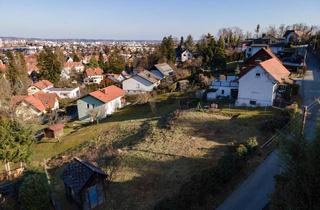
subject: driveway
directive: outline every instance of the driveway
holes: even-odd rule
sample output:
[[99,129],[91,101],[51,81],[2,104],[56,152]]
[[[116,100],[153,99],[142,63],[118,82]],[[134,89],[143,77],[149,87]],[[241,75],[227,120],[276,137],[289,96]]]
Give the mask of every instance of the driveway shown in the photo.
[[[281,161],[278,156],[278,151],[273,151],[259,167],[243,182],[237,188],[217,209],[220,210],[261,210],[268,204],[269,196],[274,190],[275,181],[273,177],[281,172]],[[307,58],[307,63],[308,69],[304,79],[302,82],[301,91],[304,105],[310,105],[316,98],[320,97],[320,70],[319,61],[310,53]],[[317,102],[310,108],[306,124],[305,132],[306,138],[310,140],[315,137],[316,122],[319,115],[319,106]]]

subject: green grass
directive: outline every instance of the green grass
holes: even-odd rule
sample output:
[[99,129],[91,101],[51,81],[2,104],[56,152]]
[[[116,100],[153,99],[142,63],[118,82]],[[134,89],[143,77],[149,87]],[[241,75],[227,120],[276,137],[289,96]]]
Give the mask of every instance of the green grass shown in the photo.
[[[271,118],[274,114],[275,110],[254,109],[250,110],[244,109],[225,109],[212,113],[193,110],[183,111],[173,122],[171,129],[163,128],[165,116],[177,108],[179,103],[175,100],[168,100],[171,95],[158,97],[156,111],[152,113],[149,105],[139,105],[127,107],[99,124],[81,128],[64,136],[59,143],[47,143],[34,145],[33,163],[38,164],[45,158],[64,156],[63,160],[59,158],[52,160],[49,165],[53,167],[52,172],[55,194],[66,208],[70,209],[63,195],[63,185],[59,177],[62,170],[62,164],[75,156],[81,157],[97,163],[107,171],[109,164],[102,161],[108,153],[108,146],[112,145],[120,154],[115,159],[119,164],[115,171],[114,177],[108,188],[107,195],[108,200],[105,209],[150,209],[160,200],[177,192],[182,184],[195,174],[208,167],[214,165],[226,149],[226,145],[236,142],[242,142],[255,135],[261,144],[272,134],[267,134],[260,131],[260,124],[266,119]],[[236,120],[230,120],[231,116],[240,114]]]

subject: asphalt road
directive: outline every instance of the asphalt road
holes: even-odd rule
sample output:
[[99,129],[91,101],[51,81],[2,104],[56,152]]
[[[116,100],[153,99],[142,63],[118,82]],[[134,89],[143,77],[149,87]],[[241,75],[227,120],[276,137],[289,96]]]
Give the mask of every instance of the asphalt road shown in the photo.
[[[219,210],[261,210],[266,206],[269,200],[269,196],[274,190],[274,186],[275,182],[273,177],[281,172],[281,161],[278,156],[278,152],[274,150],[266,159],[244,182],[240,184],[234,192],[216,209]],[[316,98],[320,97],[320,67],[319,63],[313,55],[309,54],[307,57],[307,63],[308,69],[302,83],[300,92],[302,95],[304,105],[310,105]],[[316,122],[319,115],[320,104],[316,104],[310,108],[305,129],[305,135],[307,139],[311,139],[315,137]]]

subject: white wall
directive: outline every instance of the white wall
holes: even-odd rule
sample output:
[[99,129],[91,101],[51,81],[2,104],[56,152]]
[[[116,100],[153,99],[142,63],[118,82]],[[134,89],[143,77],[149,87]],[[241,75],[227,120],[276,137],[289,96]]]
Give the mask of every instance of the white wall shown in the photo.
[[84,78],[84,83],[87,84],[100,84],[103,79],[103,75],[99,75],[95,76],[91,76]]
[[262,48],[263,47],[248,47],[246,50],[246,54],[245,52],[246,58],[248,58],[252,56]]
[[[277,88],[277,85],[274,79],[263,69],[259,65],[251,70],[246,74],[239,79],[239,86],[238,99],[236,103],[237,106],[251,106],[249,101],[256,101],[257,106],[273,106],[273,101],[275,97],[275,92]],[[258,73],[260,73],[260,77],[255,76]]]

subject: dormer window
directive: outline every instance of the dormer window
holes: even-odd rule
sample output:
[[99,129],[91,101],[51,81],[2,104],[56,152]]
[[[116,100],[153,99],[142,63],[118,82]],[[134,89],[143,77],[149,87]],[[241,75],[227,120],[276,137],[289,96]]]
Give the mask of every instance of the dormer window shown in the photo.
[[261,77],[261,74],[260,73],[256,73],[256,77]]

